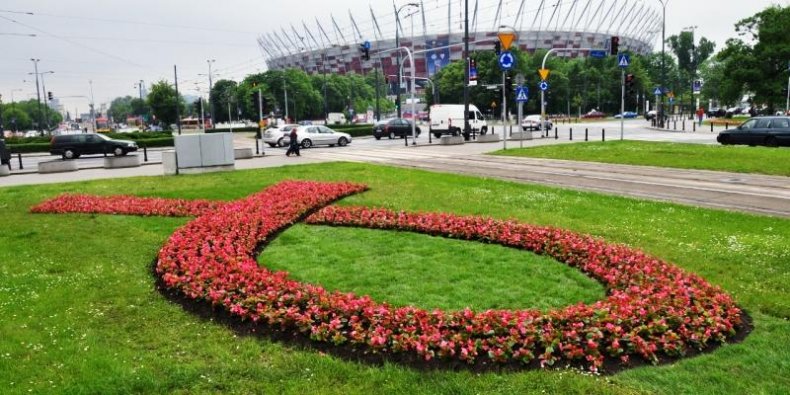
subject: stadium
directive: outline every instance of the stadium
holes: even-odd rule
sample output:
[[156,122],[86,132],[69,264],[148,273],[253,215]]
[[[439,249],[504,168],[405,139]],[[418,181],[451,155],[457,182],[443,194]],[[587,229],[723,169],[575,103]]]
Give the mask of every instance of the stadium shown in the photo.
[[[620,36],[620,49],[642,54],[650,53],[661,30],[662,20],[658,3],[641,0],[569,0],[563,1],[491,0],[404,0],[394,3],[383,0],[373,0],[368,9],[348,10],[347,15],[307,18],[300,23],[277,27],[260,35],[257,42],[271,70],[298,68],[312,74],[329,73],[341,74],[366,72],[382,66],[385,75],[397,73],[396,41],[414,51],[416,75],[429,77],[451,62],[463,59],[464,15],[464,1],[468,1],[470,51],[491,51],[497,39],[497,33],[503,27],[516,31],[519,37],[516,46],[523,51],[533,52],[540,49],[563,48],[556,55],[571,57],[589,56],[590,50],[608,49],[611,36]],[[369,60],[364,60],[360,44],[370,42]],[[411,66],[407,64],[403,66],[407,71]]]

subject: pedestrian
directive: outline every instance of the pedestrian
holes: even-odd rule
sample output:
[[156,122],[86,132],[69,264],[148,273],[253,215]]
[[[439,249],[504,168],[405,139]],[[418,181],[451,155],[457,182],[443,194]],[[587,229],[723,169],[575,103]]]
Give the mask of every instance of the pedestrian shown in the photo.
[[705,115],[705,111],[703,107],[701,105],[696,112],[696,113],[698,120],[699,126],[702,126],[704,115]]
[[297,128],[293,127],[289,135],[290,142],[289,143],[289,148],[286,153],[286,156],[290,156],[292,154],[296,154],[296,156],[300,156],[300,146],[298,141]]

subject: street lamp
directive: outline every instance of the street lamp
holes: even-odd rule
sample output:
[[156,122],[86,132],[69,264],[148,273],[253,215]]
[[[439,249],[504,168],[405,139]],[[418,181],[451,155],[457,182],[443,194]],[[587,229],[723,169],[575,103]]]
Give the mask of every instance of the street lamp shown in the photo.
[[[402,75],[400,70],[401,64],[401,55],[399,50],[397,54],[398,84],[396,94],[397,117],[402,118],[401,101],[401,84]],[[400,49],[400,37],[399,33],[400,29],[400,12],[404,9],[408,7],[419,7],[419,3],[407,3],[398,8],[396,12],[396,24],[395,28],[396,30],[395,47]],[[416,67],[413,64],[412,67]]]
[[661,86],[662,93],[660,107],[658,116],[659,120],[659,127],[663,128],[665,120],[664,109],[664,90],[666,86],[666,79],[665,56],[665,46],[666,40],[665,36],[666,30],[666,7],[669,1],[670,0],[658,0],[662,6],[662,46],[661,69]]
[[[41,91],[45,94],[47,94],[44,77],[45,74],[54,74],[54,71],[50,71],[40,72],[35,71],[38,80],[39,75],[41,79]],[[45,121],[46,126],[48,131],[50,127],[48,111],[46,111],[47,115]],[[50,104],[47,98],[47,104],[46,109],[50,109]],[[41,112],[41,106],[40,108],[41,103],[39,103],[39,109]],[[28,73],[28,75],[33,75],[34,73]],[[39,61],[36,59],[36,63]],[[38,91],[38,84],[37,89]]]
[[213,86],[212,64],[215,62],[215,59],[208,59],[207,62],[208,66],[209,92],[208,100],[209,100],[210,113],[210,117],[212,124],[212,128],[215,124],[214,109],[214,104],[211,98],[211,93]]
[[689,100],[689,104],[691,108],[690,114],[693,120],[694,109],[699,106],[693,107],[694,93],[694,81],[696,80],[697,64],[698,59],[697,58],[695,43],[695,30],[699,27],[695,25],[693,26],[686,27],[682,30],[686,31],[690,31],[692,36],[691,37],[692,44],[690,56],[690,60],[692,68],[690,82],[691,95]]

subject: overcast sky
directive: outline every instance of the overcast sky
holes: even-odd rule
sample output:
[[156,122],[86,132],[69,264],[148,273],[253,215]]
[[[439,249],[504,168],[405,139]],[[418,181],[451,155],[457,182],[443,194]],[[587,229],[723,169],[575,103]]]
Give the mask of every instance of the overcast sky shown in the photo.
[[[370,22],[369,5],[379,14],[392,13],[392,0],[301,0],[297,1],[265,0],[134,0],[3,0],[0,4],[0,91],[4,102],[10,102],[12,91],[15,99],[35,98],[32,57],[40,59],[39,72],[55,71],[45,75],[46,90],[53,92],[70,111],[87,112],[90,93],[89,79],[93,81],[93,91],[97,105],[123,95],[137,96],[136,83],[142,79],[146,85],[161,79],[173,80],[173,65],[178,64],[180,92],[194,95],[207,92],[208,74],[207,59],[214,59],[215,79],[228,78],[239,80],[248,74],[267,69],[255,38],[261,33],[293,25],[300,26],[302,19],[314,24],[316,16],[330,30],[329,14],[333,13],[341,27],[348,25],[348,10],[351,9],[360,24]],[[742,18],[750,16],[772,4],[789,5],[790,0],[716,0],[694,1],[667,0],[667,36],[675,34],[687,26],[698,25],[697,33],[715,41],[719,50],[726,39],[735,36],[733,25]],[[656,4],[658,10],[660,0],[630,0]],[[437,4],[440,0],[423,0],[427,7]],[[497,0],[480,0],[481,5],[497,4]],[[528,7],[536,7],[539,1],[527,0]],[[655,44],[660,51],[660,34]],[[406,0],[398,0],[397,4],[405,4]],[[455,7],[462,2],[454,0]]]

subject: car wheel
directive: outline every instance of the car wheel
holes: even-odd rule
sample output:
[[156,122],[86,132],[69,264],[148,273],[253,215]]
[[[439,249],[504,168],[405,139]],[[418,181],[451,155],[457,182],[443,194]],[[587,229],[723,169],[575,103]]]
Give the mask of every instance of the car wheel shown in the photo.
[[125,151],[120,147],[116,147],[115,149],[114,147],[113,154],[116,156],[120,156],[125,155]]
[[303,148],[307,149],[308,148],[312,147],[313,145],[310,139],[304,139],[301,144]]
[[396,139],[394,138],[396,137],[394,132],[389,132],[389,134],[388,138],[392,140],[392,139]]
[[381,136],[377,134],[374,134],[374,136],[376,140],[380,140],[381,138]]
[[343,147],[347,145],[348,144],[348,140],[344,137],[341,137],[338,141],[338,145],[341,147]]
[[[279,147],[284,147],[285,145],[283,141],[283,138],[279,138],[276,144]],[[271,146],[274,147],[274,145]]]
[[778,145],[776,138],[772,136],[769,136],[765,138],[765,145],[769,147],[777,147]]
[[75,151],[74,151],[71,149],[66,149],[63,153],[62,155],[63,159],[69,160],[72,159],[76,159],[78,156]]
[[722,136],[719,136],[717,140],[718,140],[720,144],[725,145],[726,145],[730,144],[730,140],[729,136],[724,135],[720,135]]
[[440,133],[433,133],[434,137],[438,139],[441,138],[442,134]]
[[278,146],[278,144],[272,143],[266,143],[272,148],[274,148]]

